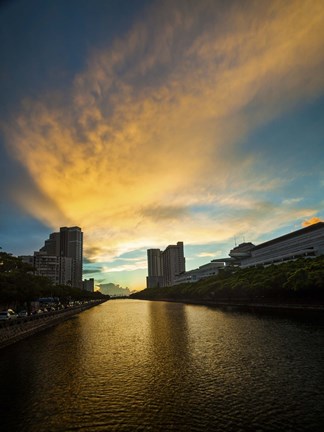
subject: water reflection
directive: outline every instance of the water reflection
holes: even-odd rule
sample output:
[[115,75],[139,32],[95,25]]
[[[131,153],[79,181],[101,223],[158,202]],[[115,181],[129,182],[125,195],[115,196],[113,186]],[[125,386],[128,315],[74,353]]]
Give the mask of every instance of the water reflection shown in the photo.
[[317,325],[278,318],[259,317],[251,314],[221,312],[210,308],[172,303],[123,300],[113,301],[87,311],[56,327],[1,351],[0,362],[2,425],[5,430],[34,432],[103,431],[226,431],[252,430],[273,431],[290,430],[297,431],[318,431],[324,420],[324,358],[323,354],[324,328]]
[[151,374],[150,383],[150,402],[151,424],[154,430],[183,430],[184,424],[183,418],[190,418],[190,412],[187,407],[190,406],[190,394],[193,389],[193,381],[191,356],[190,351],[189,330],[187,322],[187,310],[185,305],[173,303],[169,304],[164,302],[151,302],[149,309],[150,345]]
[[189,352],[188,329],[186,311],[186,306],[178,303],[173,303],[169,304],[165,302],[150,302],[149,307],[149,316],[150,320],[149,324],[151,343],[151,347],[152,361],[163,366],[175,367],[180,364],[184,367],[188,359]]
[[[2,382],[3,389],[8,389],[1,393],[1,405],[5,410],[8,425],[21,424],[21,430],[38,430],[35,426],[40,421],[47,422],[49,428],[56,423],[56,415],[60,416],[60,423],[66,414],[63,407],[72,406],[72,399],[74,394],[79,394],[81,378],[80,373],[80,364],[82,364],[82,348],[81,340],[74,335],[79,331],[78,320],[72,319],[59,326],[36,335],[15,345],[8,347],[5,351],[4,360],[1,364]],[[8,398],[7,390],[12,393]],[[46,343],[46,350],[41,346]],[[16,430],[13,426],[10,430]]]
[[[309,328],[309,323],[301,325],[295,321],[284,319],[278,319],[237,312],[224,313],[205,307],[190,308],[189,321],[194,348],[195,368],[205,395],[211,396],[206,402],[206,411],[217,413],[217,422],[227,425],[229,421],[233,428],[246,430],[250,428],[254,430],[265,428],[266,424],[269,430],[279,430],[282,419],[285,419],[285,428],[293,430],[317,430],[314,424],[319,423],[309,413],[316,407],[323,406],[323,399],[313,396],[317,393],[316,379],[324,379],[323,358],[323,329],[317,329],[319,338],[310,336],[315,332]],[[314,350],[310,352],[306,347],[311,337]],[[303,391],[305,397],[300,397]]]

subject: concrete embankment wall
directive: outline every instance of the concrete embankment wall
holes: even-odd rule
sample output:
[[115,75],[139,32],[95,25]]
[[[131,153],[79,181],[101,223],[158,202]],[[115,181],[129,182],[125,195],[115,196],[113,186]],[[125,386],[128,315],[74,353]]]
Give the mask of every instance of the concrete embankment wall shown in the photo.
[[[143,300],[152,301],[160,301],[181,303],[214,307],[226,311],[258,312],[262,312],[274,314],[304,315],[308,314],[312,316],[318,315],[320,317],[324,319],[324,304],[304,304],[282,303],[247,303],[235,301],[229,302],[214,301],[203,299],[199,300],[195,299],[178,298],[180,299],[167,298],[151,299],[142,297]],[[140,299],[140,297],[136,297],[135,299]]]
[[25,318],[20,318],[6,322],[1,322],[0,327],[0,349],[6,346],[28,337],[43,330],[56,325],[85,310],[105,302],[100,300],[58,311],[41,314]]

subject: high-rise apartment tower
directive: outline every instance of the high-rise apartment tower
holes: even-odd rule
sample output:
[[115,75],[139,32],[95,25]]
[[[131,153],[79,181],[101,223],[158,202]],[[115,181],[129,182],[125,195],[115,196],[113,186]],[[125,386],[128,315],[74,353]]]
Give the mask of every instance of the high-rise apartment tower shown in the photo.
[[185,263],[183,243],[178,241],[176,245],[169,245],[162,254],[163,266],[164,286],[170,286],[174,285],[175,281],[175,276],[185,272]]
[[51,233],[49,237],[45,242],[43,247],[39,251],[34,253],[33,264],[36,270],[36,274],[44,275],[50,278],[54,284],[70,285],[82,289],[83,287],[82,277],[83,269],[83,234],[80,227],[61,227],[59,232]]
[[81,289],[83,288],[82,280],[83,260],[83,234],[80,227],[60,227],[60,257],[67,257],[72,258],[72,286],[77,287]]
[[148,268],[147,287],[150,288],[170,286],[174,285],[175,280],[175,276],[185,272],[185,263],[183,242],[179,242],[175,245],[169,245],[165,250],[161,252],[160,249],[150,249],[147,251],[148,263]]
[[163,271],[162,254],[160,249],[147,249],[148,268],[147,287],[150,288],[159,287],[163,286]]

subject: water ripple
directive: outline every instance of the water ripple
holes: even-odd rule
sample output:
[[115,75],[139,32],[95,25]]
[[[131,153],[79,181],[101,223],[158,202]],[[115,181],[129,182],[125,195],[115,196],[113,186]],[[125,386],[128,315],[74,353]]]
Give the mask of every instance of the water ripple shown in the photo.
[[2,387],[10,390],[2,393],[0,402],[4,413],[2,423],[9,431],[48,432],[87,431],[92,432],[115,431],[223,431],[227,432],[250,431],[320,431],[324,420],[324,358],[323,354],[324,324],[230,312],[226,313],[204,307],[154,302],[124,300],[110,302],[84,312],[74,319],[3,350],[0,362]]

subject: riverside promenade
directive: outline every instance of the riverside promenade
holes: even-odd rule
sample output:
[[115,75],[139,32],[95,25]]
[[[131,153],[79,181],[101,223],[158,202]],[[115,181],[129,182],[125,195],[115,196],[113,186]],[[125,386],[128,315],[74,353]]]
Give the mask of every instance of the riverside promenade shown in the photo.
[[24,318],[20,318],[0,323],[0,349],[4,347],[31,336],[34,334],[56,325],[85,310],[94,307],[108,300],[93,300],[83,304],[70,307],[66,309],[39,314]]

